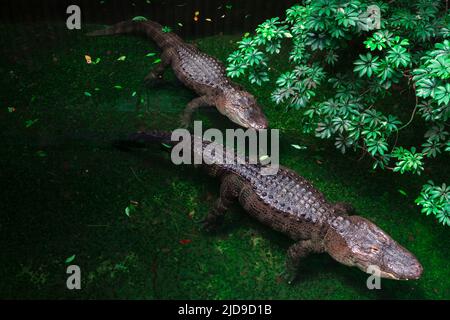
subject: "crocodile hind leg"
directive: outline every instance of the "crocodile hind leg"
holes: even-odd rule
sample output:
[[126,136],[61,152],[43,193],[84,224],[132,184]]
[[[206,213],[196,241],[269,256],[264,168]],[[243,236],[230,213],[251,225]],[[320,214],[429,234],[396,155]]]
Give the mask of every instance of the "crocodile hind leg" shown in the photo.
[[181,122],[181,126],[187,128],[191,124],[193,112],[199,108],[213,105],[213,97],[207,96],[203,96],[195,98],[188,103],[184,111],[180,121]]
[[211,231],[215,229],[220,225],[223,220],[223,218],[231,204],[236,200],[244,184],[244,182],[237,176],[233,174],[228,174],[223,177],[220,189],[220,196],[216,201],[213,208],[210,211],[206,217],[202,222],[204,231]]
[[285,277],[289,284],[293,283],[293,282],[297,277],[298,272],[298,268],[302,259],[309,255],[310,253],[314,251],[314,246],[312,240],[302,240],[289,247],[287,252],[286,265]]
[[162,82],[163,78],[163,75],[166,69],[170,64],[171,62],[170,58],[170,54],[168,52],[164,51],[161,56],[161,63],[157,64],[155,68],[151,70],[149,74],[144,78],[144,82],[146,86],[151,87],[156,85]]

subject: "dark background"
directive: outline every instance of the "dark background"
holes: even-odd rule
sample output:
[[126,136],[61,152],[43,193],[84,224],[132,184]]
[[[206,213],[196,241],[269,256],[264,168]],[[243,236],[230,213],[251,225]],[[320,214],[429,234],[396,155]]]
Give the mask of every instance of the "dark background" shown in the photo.
[[[66,10],[68,6],[74,4],[81,7],[82,23],[112,24],[123,20],[127,20],[139,15],[143,16],[167,26],[176,27],[178,23],[182,23],[184,28],[177,28],[177,33],[181,35],[203,36],[220,33],[231,33],[244,30],[250,31],[267,18],[284,15],[286,9],[292,5],[302,1],[288,0],[160,0],[151,0],[149,4],[144,0],[127,1],[115,0],[46,0],[39,1],[22,0],[7,0],[1,2],[0,19],[1,23],[27,23],[65,21],[68,16]],[[194,22],[194,11],[200,11],[199,22]],[[206,21],[206,17],[212,19],[213,23]],[[227,5],[233,7],[228,10]]]

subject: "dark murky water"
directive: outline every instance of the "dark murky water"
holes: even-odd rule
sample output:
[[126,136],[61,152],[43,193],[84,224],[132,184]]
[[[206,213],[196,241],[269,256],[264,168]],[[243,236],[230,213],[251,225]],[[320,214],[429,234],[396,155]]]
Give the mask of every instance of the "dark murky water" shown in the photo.
[[[286,8],[297,2],[292,0],[273,1],[249,0],[210,0],[206,1],[194,0],[158,0],[138,1],[102,0],[95,1],[81,0],[46,0],[42,1],[9,0],[1,2],[0,19],[4,22],[36,22],[63,21],[67,18],[66,10],[69,5],[75,4],[80,6],[82,13],[82,23],[111,24],[141,15],[165,25],[172,26],[182,23],[184,27],[178,33],[182,36],[193,36],[197,37],[221,33],[229,33],[253,30],[256,26],[267,18],[283,15]],[[196,10],[200,13],[198,22],[193,20]]]

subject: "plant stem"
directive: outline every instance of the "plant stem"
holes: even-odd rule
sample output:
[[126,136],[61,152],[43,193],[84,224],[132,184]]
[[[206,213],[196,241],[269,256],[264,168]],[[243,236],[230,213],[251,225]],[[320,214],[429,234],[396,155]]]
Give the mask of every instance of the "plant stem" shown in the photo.
[[398,131],[399,131],[405,128],[412,122],[416,112],[418,104],[418,98],[416,95],[416,101],[415,106],[411,115],[410,119],[405,125],[398,129]]

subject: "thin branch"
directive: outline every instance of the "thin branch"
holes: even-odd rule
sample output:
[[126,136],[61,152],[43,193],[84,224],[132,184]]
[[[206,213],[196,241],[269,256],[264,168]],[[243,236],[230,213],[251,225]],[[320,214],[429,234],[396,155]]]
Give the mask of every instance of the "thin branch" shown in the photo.
[[396,132],[396,136],[394,144],[391,150],[391,154],[392,152],[395,148],[397,144],[398,140],[399,133],[397,129]]
[[398,129],[398,131],[402,130],[403,129],[409,125],[413,120],[418,106],[418,98],[416,95],[416,101],[415,106],[411,115],[410,119],[405,125]]

